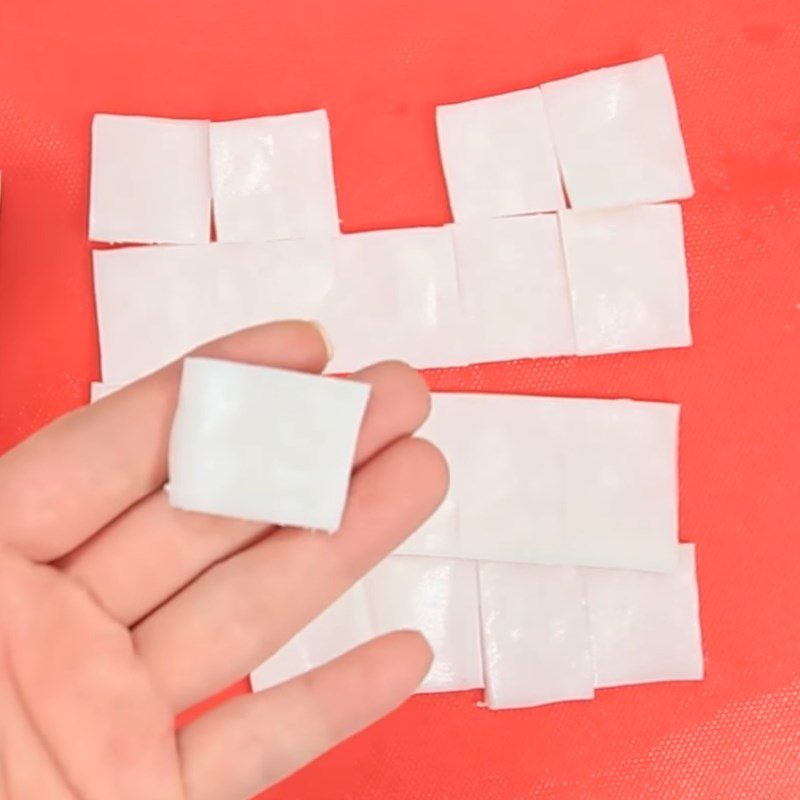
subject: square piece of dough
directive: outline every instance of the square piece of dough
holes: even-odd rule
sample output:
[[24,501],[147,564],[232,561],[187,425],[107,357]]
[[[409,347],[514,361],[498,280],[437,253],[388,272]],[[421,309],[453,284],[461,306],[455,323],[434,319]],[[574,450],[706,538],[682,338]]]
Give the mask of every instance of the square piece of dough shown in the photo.
[[565,207],[555,151],[540,89],[533,88],[437,107],[436,116],[439,145],[453,216],[457,222],[561,209]]
[[564,552],[581,554],[581,560],[572,562],[592,566],[646,570],[665,572],[674,569],[678,560],[678,441],[680,406],[676,404],[618,400],[566,400],[560,409],[564,436],[562,454],[564,473]]
[[694,193],[674,96],[665,59],[659,55],[646,59],[593,71],[542,85],[544,102],[552,129],[559,161],[571,208],[601,208],[688,198]]
[[596,688],[676,680],[700,680],[703,676],[703,658],[694,545],[681,545],[679,549],[679,565],[672,572],[660,574],[624,570],[584,569]]
[[122,115],[96,114],[92,126],[92,139],[89,235],[91,240],[111,242],[199,244],[210,241],[209,122],[197,120],[181,120]]
[[447,229],[430,227],[376,231],[343,235],[334,241],[335,261],[335,280],[320,317],[333,342],[334,356],[327,369],[332,372],[351,372],[380,360],[401,359],[418,368],[452,366],[464,363],[456,271],[451,234]]
[[591,699],[594,695],[591,649],[580,571],[572,567],[480,562],[479,576],[483,655],[487,706],[492,709],[528,707],[569,700]]
[[692,341],[689,316],[689,294],[681,209],[676,203],[594,211],[564,211],[559,214],[570,286],[574,324],[578,353],[583,355],[689,346]]
[[557,219],[555,215],[543,214],[452,225],[464,325],[465,352],[471,363],[574,354],[575,346],[568,283]]
[[347,496],[357,435],[369,394],[368,384],[227,361],[204,358],[184,359],[177,409],[169,442],[169,503],[178,508],[262,522],[333,531],[339,527]]
[[334,235],[339,233],[339,226],[328,117],[324,109],[310,112],[212,123],[210,131],[211,174],[216,232],[219,242],[248,242],[298,238],[314,235]]

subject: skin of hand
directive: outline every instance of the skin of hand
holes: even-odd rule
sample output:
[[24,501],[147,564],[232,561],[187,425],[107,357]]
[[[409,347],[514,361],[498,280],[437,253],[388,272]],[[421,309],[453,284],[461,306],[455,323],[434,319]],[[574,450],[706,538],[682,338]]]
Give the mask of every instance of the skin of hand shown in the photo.
[[[438,450],[413,436],[429,411],[429,394],[420,376],[404,364],[388,362],[364,369],[352,379],[370,382],[372,391],[357,445],[355,468],[342,527],[336,535],[271,527],[171,509],[164,493],[167,442],[181,374],[178,362],[92,405],[69,413],[0,457],[0,799],[18,800],[245,800],[396,707],[414,690],[430,666],[430,648],[418,633],[407,631],[382,636],[305,675],[263,692],[229,699],[176,732],[175,715],[230,684],[268,657],[410,534],[435,510],[447,491],[447,466]],[[281,322],[242,331],[198,350],[208,356],[320,373],[330,358],[325,338],[313,323]]]

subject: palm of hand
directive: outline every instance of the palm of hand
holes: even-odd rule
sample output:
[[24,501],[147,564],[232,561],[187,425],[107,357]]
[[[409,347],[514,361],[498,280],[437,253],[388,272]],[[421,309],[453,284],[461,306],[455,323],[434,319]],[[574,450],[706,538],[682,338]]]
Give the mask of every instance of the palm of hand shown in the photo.
[[10,800],[21,798],[45,798],[55,800],[96,797],[121,798],[180,798],[184,796],[172,712],[167,702],[161,697],[143,660],[136,654],[130,631],[102,610],[79,586],[53,567],[36,565],[14,554],[0,554],[0,618],[2,622],[4,661],[0,686],[5,791]]
[[[357,464],[342,530],[334,537],[307,531],[272,529],[250,523],[181,512],[169,507],[161,487],[165,476],[165,446],[179,378],[179,366],[170,367],[94,405],[63,418],[0,458],[0,800],[179,800],[244,800],[394,707],[412,691],[427,669],[430,653],[418,634],[398,633],[375,640],[310,673],[259,694],[229,700],[176,733],[173,723],[175,714],[228,685],[274,651],[412,531],[435,509],[446,489],[446,469],[439,454],[427,443],[409,438],[427,414],[427,393],[414,371],[389,362],[366,369],[356,378],[372,383],[372,395],[357,447]],[[207,355],[312,371],[320,371],[326,362],[325,345],[314,327],[305,323],[280,323],[246,331],[208,346]]]

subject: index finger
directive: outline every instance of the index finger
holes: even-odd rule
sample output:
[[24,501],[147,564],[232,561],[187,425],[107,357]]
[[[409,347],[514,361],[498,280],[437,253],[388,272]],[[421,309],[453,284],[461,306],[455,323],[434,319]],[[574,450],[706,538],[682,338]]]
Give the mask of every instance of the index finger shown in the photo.
[[[0,458],[0,543],[8,545],[32,560],[44,562],[63,556],[166,481],[166,449],[179,386],[181,361],[174,363],[95,404],[73,411],[41,430]],[[245,330],[200,347],[197,354],[318,373],[328,362],[328,345],[319,327],[312,322],[292,321],[267,324]]]

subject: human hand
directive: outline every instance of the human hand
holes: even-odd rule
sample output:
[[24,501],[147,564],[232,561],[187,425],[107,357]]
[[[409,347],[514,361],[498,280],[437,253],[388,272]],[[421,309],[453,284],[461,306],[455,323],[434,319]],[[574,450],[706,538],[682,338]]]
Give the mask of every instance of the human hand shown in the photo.
[[[446,492],[447,466],[432,444],[410,438],[428,413],[429,395],[420,377],[404,364],[386,363],[370,367],[353,377],[371,383],[372,393],[358,440],[355,471],[341,531],[332,536],[186,512],[171,508],[162,487],[166,477],[166,445],[179,384],[180,364],[173,365],[95,404],[64,416],[0,458],[0,800],[245,800],[395,707],[413,691],[428,669],[431,651],[418,633],[402,632],[380,637],[305,675],[258,694],[232,698],[175,733],[174,715],[239,679],[272,653],[403,540],[433,512]],[[325,342],[313,324],[288,321],[246,330],[202,348],[205,355],[312,372],[321,372],[327,360]]]

